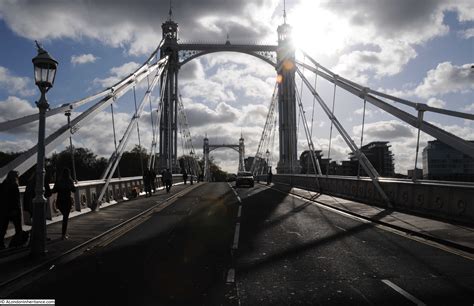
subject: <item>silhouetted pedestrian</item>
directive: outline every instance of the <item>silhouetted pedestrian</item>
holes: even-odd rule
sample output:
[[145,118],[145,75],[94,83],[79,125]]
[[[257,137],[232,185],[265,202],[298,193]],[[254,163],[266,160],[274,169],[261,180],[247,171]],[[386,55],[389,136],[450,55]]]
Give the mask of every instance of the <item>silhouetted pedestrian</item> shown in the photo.
[[165,174],[166,170],[162,170],[161,175],[161,181],[163,186],[165,187]]
[[169,193],[172,186],[172,175],[170,171],[170,169],[166,169],[166,170],[163,175],[166,189],[167,193]]
[[144,186],[146,197],[151,196],[151,178],[150,171],[147,169],[145,169],[143,177],[144,185]]
[[10,244],[10,247],[23,245],[27,241],[28,237],[26,233],[22,231],[21,218],[21,211],[20,196],[18,180],[18,172],[13,170],[8,173],[6,178],[1,185],[0,195],[2,198],[2,203],[0,206],[0,249],[5,249],[4,238],[10,221],[14,222],[15,234]]
[[[33,213],[33,202],[35,197],[36,179],[36,171],[31,174],[31,175],[27,183],[24,194],[23,195],[23,210],[27,212],[30,220],[30,223],[32,223]],[[44,196],[45,198],[49,198],[52,194],[51,189],[49,183],[49,176],[45,174],[44,185]]]
[[75,192],[76,190],[73,179],[71,177],[70,171],[68,168],[64,168],[60,178],[56,182],[52,191],[52,192],[57,194],[56,204],[63,216],[62,225],[62,240],[69,238],[67,234],[68,219],[73,203],[73,199],[70,192]]
[[156,178],[156,173],[154,169],[150,169],[149,173],[150,175],[150,179],[151,191],[153,194],[156,190],[156,186],[155,182]]
[[187,184],[187,181],[188,175],[185,169],[183,168],[181,173],[182,173],[183,180],[184,184]]
[[273,178],[272,170],[270,169],[267,176],[267,185],[271,184],[272,182],[272,176]]

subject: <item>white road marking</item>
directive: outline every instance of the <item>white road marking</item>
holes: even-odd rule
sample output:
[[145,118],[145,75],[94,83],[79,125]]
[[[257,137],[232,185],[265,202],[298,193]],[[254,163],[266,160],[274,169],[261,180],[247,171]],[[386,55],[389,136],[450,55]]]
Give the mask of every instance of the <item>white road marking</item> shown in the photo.
[[242,202],[241,198],[237,195],[237,198],[240,203]]
[[238,249],[238,245],[240,230],[240,223],[236,223],[235,231],[234,235],[234,239],[232,248],[235,250]]
[[343,231],[347,231],[347,230],[341,227],[337,226],[334,226],[337,228]]
[[234,283],[235,281],[235,270],[236,269],[232,268],[228,270],[226,282],[229,283]]
[[237,217],[240,218],[241,216],[242,207],[241,204],[238,208],[238,212]]
[[392,282],[386,279],[381,280],[381,281],[411,301],[417,305],[422,306],[427,305],[415,297],[398,286]]

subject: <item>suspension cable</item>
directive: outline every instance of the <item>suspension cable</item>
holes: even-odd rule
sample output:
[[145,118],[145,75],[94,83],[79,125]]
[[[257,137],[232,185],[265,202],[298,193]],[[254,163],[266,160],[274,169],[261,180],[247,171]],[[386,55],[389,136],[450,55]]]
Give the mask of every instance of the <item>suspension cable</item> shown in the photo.
[[[310,136],[312,139],[313,132],[314,114],[314,110],[316,99],[313,95],[312,108],[311,126],[310,132]],[[316,91],[317,89],[317,79],[318,75],[319,74],[315,73],[315,78],[314,87]],[[315,68],[318,69],[318,67]],[[302,81],[303,83],[303,80]]]
[[[326,175],[329,175],[329,165],[331,152],[332,134],[333,126],[333,122],[331,119],[330,133],[329,138],[328,157],[328,165],[326,173]],[[333,101],[332,105],[331,116],[334,117],[335,100],[336,96],[336,92],[337,84],[336,86],[337,81],[337,77],[335,74],[334,78],[335,80],[334,84]]]
[[[115,151],[115,156],[117,157],[118,154],[117,149],[116,133],[115,124],[114,114],[113,103],[110,105],[111,109],[112,122],[113,132],[114,141]],[[117,175],[120,179],[121,178],[119,165],[117,168]]]
[[136,94],[136,90],[134,85],[133,87],[133,91],[135,107],[135,116],[137,119],[136,125],[137,127],[137,132],[139,149],[140,161],[142,177],[144,174],[143,158],[142,154],[141,150],[142,150],[140,134],[139,123],[138,117],[139,118],[137,105]]
[[[365,95],[364,93],[363,111],[362,122],[361,130],[360,147],[358,148],[362,149],[363,143],[364,132],[365,122],[366,109],[367,95],[365,91],[364,90]],[[358,167],[357,178],[361,177],[360,176],[360,158],[358,158]]]

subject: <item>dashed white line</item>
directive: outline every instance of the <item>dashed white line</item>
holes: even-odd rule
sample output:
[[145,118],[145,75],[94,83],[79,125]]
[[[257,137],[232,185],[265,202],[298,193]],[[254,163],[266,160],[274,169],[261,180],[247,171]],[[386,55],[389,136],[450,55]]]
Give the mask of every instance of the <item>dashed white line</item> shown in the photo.
[[238,245],[240,230],[240,223],[236,223],[235,231],[234,235],[234,239],[232,249],[234,249],[234,250],[238,249]]
[[398,286],[392,282],[386,279],[381,280],[381,281],[411,301],[417,305],[422,306],[427,305],[415,297]]
[[240,218],[241,216],[242,207],[241,204],[238,208],[238,210],[237,217]]
[[237,195],[237,198],[240,203],[242,202],[241,198],[239,198],[241,197]]

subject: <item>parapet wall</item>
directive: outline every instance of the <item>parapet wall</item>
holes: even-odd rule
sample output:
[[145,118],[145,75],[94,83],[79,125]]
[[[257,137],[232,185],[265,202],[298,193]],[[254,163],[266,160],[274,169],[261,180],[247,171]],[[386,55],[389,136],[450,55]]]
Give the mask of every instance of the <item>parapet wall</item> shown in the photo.
[[[466,183],[431,181],[417,181],[416,183],[410,180],[402,179],[390,179],[380,178],[380,184],[389,198],[394,209],[402,211],[408,211],[434,217],[467,223],[474,225],[474,184],[470,183]],[[387,207],[372,182],[369,178],[362,178],[358,180],[356,177],[331,176],[317,178],[321,189],[319,190],[314,176],[302,175],[289,175],[279,174],[273,176],[273,182],[287,184],[295,187],[313,191],[321,191],[322,193],[377,206]],[[261,180],[266,180],[266,177],[260,177]]]

